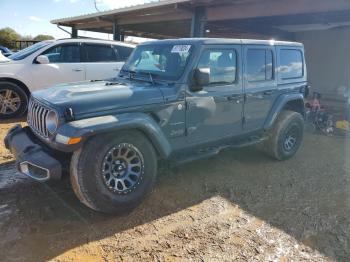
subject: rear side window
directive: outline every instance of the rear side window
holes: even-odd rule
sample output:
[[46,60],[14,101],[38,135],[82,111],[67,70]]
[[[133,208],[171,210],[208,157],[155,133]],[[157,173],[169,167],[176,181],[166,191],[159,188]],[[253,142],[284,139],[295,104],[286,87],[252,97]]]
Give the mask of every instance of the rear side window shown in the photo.
[[199,62],[198,68],[210,68],[210,84],[230,84],[236,82],[237,55],[234,50],[205,50],[202,55]]
[[118,56],[120,61],[126,61],[134,49],[130,47],[122,46],[114,46],[114,49],[117,50]]
[[265,49],[249,49],[247,52],[247,77],[249,82],[266,81],[271,80],[274,78],[273,69],[273,54],[271,50]]
[[75,45],[66,44],[64,45],[58,45],[49,49],[45,51],[42,55],[46,55],[51,63],[76,63],[80,62],[80,48],[79,46],[75,44]]
[[279,73],[282,79],[286,79],[299,78],[303,77],[303,56],[301,51],[300,50],[290,49],[282,49],[280,52],[280,64],[278,70]]
[[111,45],[103,45],[87,44],[85,45],[86,55],[86,62],[114,62],[118,61],[116,52],[115,51],[112,47]]

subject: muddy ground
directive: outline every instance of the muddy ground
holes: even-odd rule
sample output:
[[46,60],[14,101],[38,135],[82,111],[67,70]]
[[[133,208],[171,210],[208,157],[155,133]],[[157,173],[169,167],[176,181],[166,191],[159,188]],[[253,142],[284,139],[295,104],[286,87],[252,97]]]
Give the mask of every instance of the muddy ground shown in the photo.
[[[250,148],[239,150],[227,150],[214,157],[202,160],[173,169],[161,168],[155,191],[144,203],[132,213],[124,217],[108,216],[95,213],[82,206],[74,195],[67,180],[51,185],[39,184],[22,176],[15,171],[10,155],[1,144],[0,167],[0,261],[181,261],[185,260],[200,261],[318,261],[330,260],[350,261],[350,140],[339,138],[308,134],[301,150],[295,158],[285,162],[277,162]],[[0,140],[4,132],[11,124],[0,124]]]

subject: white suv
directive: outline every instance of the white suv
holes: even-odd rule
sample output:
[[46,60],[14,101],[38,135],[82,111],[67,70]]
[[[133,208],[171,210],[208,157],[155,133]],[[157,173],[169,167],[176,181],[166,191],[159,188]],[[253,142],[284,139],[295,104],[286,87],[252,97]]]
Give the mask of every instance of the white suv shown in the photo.
[[17,117],[21,115],[26,111],[28,103],[28,98],[31,92],[61,83],[76,82],[88,80],[100,80],[115,77],[134,48],[134,46],[126,43],[91,39],[62,39],[60,40],[44,41],[33,45],[12,55],[7,59],[0,61],[0,119],[5,119]]

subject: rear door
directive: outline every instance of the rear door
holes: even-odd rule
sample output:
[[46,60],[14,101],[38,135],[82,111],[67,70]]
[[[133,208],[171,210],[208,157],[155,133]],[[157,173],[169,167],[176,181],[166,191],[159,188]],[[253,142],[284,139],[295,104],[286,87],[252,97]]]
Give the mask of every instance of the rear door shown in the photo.
[[112,44],[108,44],[83,43],[83,59],[84,65],[86,69],[86,80],[100,80],[105,79],[112,78],[117,76],[120,70],[123,63],[120,63],[117,52]]
[[39,89],[45,87],[51,86],[56,84],[72,82],[76,82],[85,80],[85,69],[83,64],[81,64],[80,49],[80,43],[65,43],[63,44],[59,44],[48,49],[39,55],[46,55],[50,61],[49,64],[40,64],[33,61],[33,64],[30,70],[34,80],[35,84],[35,89]]
[[277,83],[275,69],[276,62],[275,47],[266,45],[246,45],[243,47],[244,57],[244,89],[245,95],[244,118],[244,129],[246,132],[255,131],[261,129],[277,95]]

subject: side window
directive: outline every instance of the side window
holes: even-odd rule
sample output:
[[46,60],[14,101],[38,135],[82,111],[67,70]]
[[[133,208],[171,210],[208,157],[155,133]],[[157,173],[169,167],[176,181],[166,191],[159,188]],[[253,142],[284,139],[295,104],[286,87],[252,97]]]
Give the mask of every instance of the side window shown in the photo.
[[126,61],[132,52],[133,50],[133,48],[124,46],[114,46],[114,49],[117,50],[118,56],[120,61]]
[[80,47],[77,45],[72,45],[67,44],[63,45],[58,45],[49,49],[42,53],[42,55],[46,55],[51,63],[76,63],[80,62]]
[[265,49],[249,49],[247,52],[247,77],[249,82],[264,81],[272,80],[274,78],[273,69],[273,54],[271,50]]
[[111,45],[85,44],[86,56],[86,62],[114,62],[118,61],[117,56],[115,51],[112,47]]
[[210,84],[233,84],[236,80],[237,58],[237,53],[233,50],[205,50],[202,54],[197,68],[210,68]]
[[280,64],[278,70],[279,73],[282,79],[300,78],[303,77],[303,56],[301,51],[299,50],[287,49],[282,49],[280,52]]

